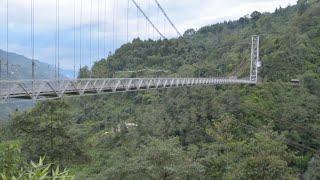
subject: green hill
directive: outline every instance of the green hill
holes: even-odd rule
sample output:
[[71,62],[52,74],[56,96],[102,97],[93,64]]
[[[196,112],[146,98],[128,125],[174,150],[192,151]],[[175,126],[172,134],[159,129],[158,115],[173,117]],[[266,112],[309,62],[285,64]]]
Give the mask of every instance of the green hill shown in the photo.
[[[241,67],[242,71],[237,75],[242,78],[248,75],[248,63],[250,56],[250,38],[254,33],[261,36],[261,58],[263,65],[261,72],[262,83],[255,86],[225,86],[184,88],[121,94],[103,95],[95,97],[84,97],[40,103],[32,110],[22,113],[16,113],[9,124],[3,126],[2,136],[0,144],[19,142],[11,151],[1,151],[9,157],[23,157],[11,163],[20,168],[25,161],[36,160],[41,156],[46,156],[49,162],[68,168],[79,179],[303,179],[319,179],[320,121],[320,50],[320,0],[299,0],[297,5],[278,9],[273,13],[265,13],[253,12],[250,17],[244,17],[237,20],[204,27],[196,31],[191,29],[185,32],[183,38],[160,41],[142,41],[138,39],[119,48],[114,55],[95,63],[92,70],[95,77],[181,76],[226,76],[234,73],[234,69]],[[79,76],[86,78],[90,70],[85,67]],[[294,78],[299,78],[302,84],[294,85],[289,82]]]
[[250,62],[250,41],[251,35],[260,35],[261,41],[261,58],[263,65],[261,76],[267,81],[278,81],[276,80],[288,81],[294,78],[302,78],[311,74],[318,77],[320,63],[318,59],[320,55],[319,48],[320,41],[319,37],[320,21],[319,3],[315,0],[311,1],[299,1],[298,5],[285,8],[279,8],[273,13],[265,13],[253,12],[250,17],[243,17],[236,21],[231,21],[200,28],[198,31],[191,29],[185,32],[183,38],[161,41],[143,41],[136,39],[131,43],[123,45],[115,54],[107,59],[97,62],[93,68],[93,73],[98,77],[112,76],[115,71],[131,71],[145,69],[162,69],[170,71],[171,74],[208,77],[209,76],[221,76],[226,75],[232,71],[243,60]]

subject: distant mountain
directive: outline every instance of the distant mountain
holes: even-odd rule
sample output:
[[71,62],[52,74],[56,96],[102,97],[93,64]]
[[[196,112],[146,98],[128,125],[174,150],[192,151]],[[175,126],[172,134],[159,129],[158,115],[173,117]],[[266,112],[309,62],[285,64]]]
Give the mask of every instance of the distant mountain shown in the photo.
[[[9,79],[13,80],[16,79],[32,79],[32,60],[22,55],[19,55],[15,53],[10,53],[8,54],[9,64]],[[18,110],[24,110],[33,106],[33,102],[23,102],[25,103],[5,104],[0,104],[0,122],[2,118],[3,119],[7,119],[7,118],[11,112]],[[53,66],[46,63],[44,63],[38,60],[36,60],[36,78],[39,79],[50,79],[54,77],[54,68]],[[7,67],[6,63],[7,61],[7,52],[0,49],[0,58],[2,66],[2,70],[1,74],[4,80],[5,77],[6,79],[7,73],[6,71]],[[61,70],[62,73],[64,77],[69,78],[73,78],[73,72],[71,71],[65,70]]]
[[[31,79],[32,77],[32,68],[31,70],[32,64],[32,60],[24,56],[9,52],[8,56],[9,62],[9,79]],[[49,79],[54,77],[54,68],[50,65],[46,63],[41,62],[38,60],[36,60],[36,78],[39,79]],[[7,64],[6,66],[7,58],[7,52],[0,50],[0,59],[2,62],[2,77],[6,77],[7,71],[6,73]]]

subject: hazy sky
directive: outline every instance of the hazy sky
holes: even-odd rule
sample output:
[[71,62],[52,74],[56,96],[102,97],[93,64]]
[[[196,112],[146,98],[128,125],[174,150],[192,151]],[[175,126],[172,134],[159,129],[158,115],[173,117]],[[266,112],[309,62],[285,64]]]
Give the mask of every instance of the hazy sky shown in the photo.
[[[104,57],[115,48],[126,42],[131,40],[135,37],[139,36],[143,38],[151,38],[155,39],[160,37],[156,33],[137,10],[131,0],[128,7],[128,0],[92,0],[92,13],[91,10],[91,0],[65,0],[60,0],[60,59],[63,68],[73,70],[74,52],[75,49],[77,65],[81,55],[83,63],[90,66],[90,59],[94,61]],[[190,0],[158,0],[162,5],[181,33],[190,28],[198,28],[202,26],[230,20],[234,20],[251,13],[256,10],[262,12],[272,12],[277,8],[295,4],[297,0]],[[35,58],[50,64],[54,64],[55,50],[56,15],[56,0],[34,0],[35,4]],[[31,52],[30,39],[30,4],[31,0],[9,0],[9,52],[15,52],[30,57]],[[164,17],[157,8],[153,0],[136,0],[153,22],[166,37],[174,37],[178,35],[175,32],[164,19]],[[0,0],[0,49],[6,50],[6,45],[7,39],[6,32],[7,26],[6,19],[7,7],[6,0]],[[127,37],[127,12],[129,12],[128,20],[129,34]],[[82,17],[80,25],[80,8],[81,2],[82,1]],[[80,54],[80,28],[82,33],[81,38],[82,46]],[[74,32],[76,32],[76,39],[74,40]],[[91,25],[91,34],[90,31],[90,23]],[[90,49],[90,41],[91,43],[91,52]],[[76,45],[74,50],[74,42]]]

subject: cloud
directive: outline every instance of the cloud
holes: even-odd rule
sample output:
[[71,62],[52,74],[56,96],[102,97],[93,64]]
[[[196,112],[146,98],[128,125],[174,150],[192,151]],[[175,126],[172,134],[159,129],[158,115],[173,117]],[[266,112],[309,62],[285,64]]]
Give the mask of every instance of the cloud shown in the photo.
[[[149,38],[160,38],[157,34],[138,11],[132,2],[127,0],[92,0],[92,13],[91,10],[91,0],[60,0],[60,49],[63,68],[72,69],[74,56],[74,42],[76,43],[76,58],[80,60],[80,30],[82,46],[81,51],[82,63],[90,66],[90,61],[99,59],[115,49],[127,41],[127,27],[129,31],[128,34],[129,41],[138,36],[144,39]],[[284,7],[295,4],[296,0],[203,0],[183,0],[179,1],[167,0],[158,0],[172,20],[177,26],[181,33],[190,28],[199,28],[202,26],[224,21],[237,19],[256,10],[263,12],[272,12],[278,7]],[[36,57],[42,61],[52,64],[54,61],[55,50],[56,22],[56,0],[35,0],[35,35]],[[30,0],[9,0],[9,51],[19,53],[30,57],[30,26],[31,17]],[[156,26],[168,37],[173,37],[178,36],[170,26],[168,22],[165,23],[164,17],[157,7],[153,0],[135,0],[147,14]],[[6,49],[6,1],[0,1],[0,49]],[[74,41],[74,29],[77,37]],[[80,7],[82,1],[82,16]],[[90,46],[90,41],[92,53],[89,52]],[[99,44],[99,56],[98,53],[98,40]],[[94,53],[94,57],[89,55]],[[107,52],[102,52],[106,49]]]
[[[172,18],[178,25],[177,25],[180,30],[183,31],[189,28],[198,28],[202,26],[219,22],[227,20],[233,20],[238,19],[243,16],[251,13],[256,10],[262,12],[273,12],[276,8],[280,7],[286,7],[289,5],[294,5],[296,2],[296,0],[240,0],[226,0],[222,1],[214,0],[208,0],[196,1],[192,0],[180,1],[176,1],[173,3],[169,0],[161,0],[165,4],[165,8],[168,9],[169,13]],[[188,13],[182,13],[186,11]],[[186,3],[186,5],[183,4]]]

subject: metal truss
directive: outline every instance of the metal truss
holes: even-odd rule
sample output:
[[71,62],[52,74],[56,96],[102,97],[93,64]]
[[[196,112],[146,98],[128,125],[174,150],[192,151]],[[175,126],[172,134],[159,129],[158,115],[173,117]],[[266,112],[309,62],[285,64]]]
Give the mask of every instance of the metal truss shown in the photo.
[[254,84],[257,82],[246,79],[215,78],[107,78],[105,79],[88,79],[66,80],[27,80],[5,81],[0,81],[0,101],[3,102],[19,99],[39,100],[54,99],[69,96],[78,96],[98,94],[111,93],[134,91],[153,89],[160,89],[181,87],[214,85],[225,84]]
[[251,61],[250,76],[250,80],[253,81],[257,82],[258,80],[258,70],[260,61],[259,58],[259,46],[260,40],[259,36],[255,35],[253,36],[252,37],[251,57]]

